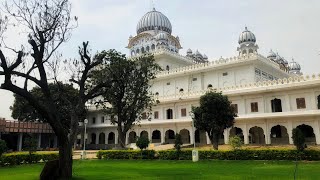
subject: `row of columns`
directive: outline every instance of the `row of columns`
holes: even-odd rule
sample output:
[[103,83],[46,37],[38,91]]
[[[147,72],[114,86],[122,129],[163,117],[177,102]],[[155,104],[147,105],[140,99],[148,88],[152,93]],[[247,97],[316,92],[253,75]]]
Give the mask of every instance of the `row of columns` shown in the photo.
[[[23,133],[18,133],[17,148],[18,151],[21,151],[23,146]],[[41,146],[42,136],[40,132],[37,137],[37,148],[41,148]],[[57,136],[54,136],[53,147],[56,148],[57,148],[58,145]]]

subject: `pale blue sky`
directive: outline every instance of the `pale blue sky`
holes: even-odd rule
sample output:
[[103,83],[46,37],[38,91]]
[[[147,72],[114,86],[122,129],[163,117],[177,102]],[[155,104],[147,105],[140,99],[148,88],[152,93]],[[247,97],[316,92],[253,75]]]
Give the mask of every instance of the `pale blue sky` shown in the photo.
[[[300,0],[270,0],[266,1],[258,0],[225,0],[221,1],[215,0],[155,0],[155,8],[167,16],[171,22],[173,29],[173,35],[179,35],[183,49],[179,53],[184,54],[189,47],[193,50],[197,49],[208,56],[210,60],[215,60],[221,56],[226,57],[237,55],[236,49],[239,34],[243,31],[245,26],[255,34],[259,48],[258,52],[264,55],[268,53],[271,48],[289,61],[293,57],[300,63],[305,74],[310,74],[320,72],[320,26],[319,22],[320,16],[320,0],[310,0],[306,1]],[[130,35],[136,35],[136,25],[139,20],[147,11],[151,10],[151,0],[72,0],[73,6],[73,13],[79,17],[79,27],[73,32],[73,36],[68,43],[62,46],[61,50],[66,58],[77,57],[77,47],[84,41],[89,41],[94,52],[101,50],[112,48],[127,54],[126,46]],[[12,103],[13,99],[11,94],[0,90],[0,117],[10,118],[11,113],[8,108]]]

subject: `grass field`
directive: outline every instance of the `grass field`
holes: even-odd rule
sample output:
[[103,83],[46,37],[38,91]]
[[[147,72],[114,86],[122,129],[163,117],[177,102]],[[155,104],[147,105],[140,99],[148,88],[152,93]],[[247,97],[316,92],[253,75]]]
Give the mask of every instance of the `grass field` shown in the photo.
[[[295,166],[294,162],[290,161],[200,161],[196,163],[189,161],[176,161],[144,160],[88,160],[82,161],[77,159],[74,163],[74,178],[79,180],[86,179],[90,180],[99,179],[182,179],[265,179],[293,179]],[[36,164],[34,165],[23,165],[12,167],[0,167],[0,180],[14,180],[18,179],[25,180],[37,180],[44,164]],[[297,179],[320,179],[320,162],[298,162]]]

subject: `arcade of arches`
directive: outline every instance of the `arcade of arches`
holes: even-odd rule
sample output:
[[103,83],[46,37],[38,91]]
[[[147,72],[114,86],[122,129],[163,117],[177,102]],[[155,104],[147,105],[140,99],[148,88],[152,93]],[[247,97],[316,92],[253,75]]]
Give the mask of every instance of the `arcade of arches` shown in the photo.
[[[289,131],[287,126],[279,124],[274,124],[266,133],[265,126],[255,126],[249,127],[245,130],[243,126],[239,125],[225,130],[223,134],[221,134],[221,139],[219,140],[219,144],[229,144],[229,138],[236,135],[240,137],[245,144],[253,144],[258,145],[269,144],[278,145],[293,144],[291,137],[291,132]],[[166,144],[174,144],[175,138],[175,134],[179,133],[181,136],[183,144],[193,144],[194,142],[197,144],[210,144],[210,140],[208,137],[206,132],[204,131],[195,130],[194,135],[190,129],[184,128],[179,130],[168,129],[164,130],[165,129],[143,130],[138,132],[134,131],[128,131],[126,143],[128,144],[137,142],[136,141],[137,136],[141,136],[146,137],[150,139],[151,143]],[[117,144],[117,131],[112,132],[90,133],[89,134],[88,144]],[[305,135],[307,144],[320,144],[317,139],[316,132],[314,128],[310,125],[304,124],[299,124],[299,125],[291,127],[294,128],[296,127],[302,130]]]

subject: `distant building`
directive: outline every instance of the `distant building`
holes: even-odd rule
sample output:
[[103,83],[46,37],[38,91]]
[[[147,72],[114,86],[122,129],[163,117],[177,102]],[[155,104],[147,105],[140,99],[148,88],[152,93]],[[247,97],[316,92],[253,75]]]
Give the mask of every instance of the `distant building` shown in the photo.
[[46,123],[28,122],[13,121],[13,120],[10,121],[3,118],[1,118],[0,121],[0,139],[5,140],[9,149],[15,151],[19,151],[23,150],[24,143],[23,143],[25,138],[27,137],[31,137],[36,138],[38,142],[37,146],[39,150],[43,150],[53,148],[57,148],[58,143],[57,138],[54,133],[50,125]]

